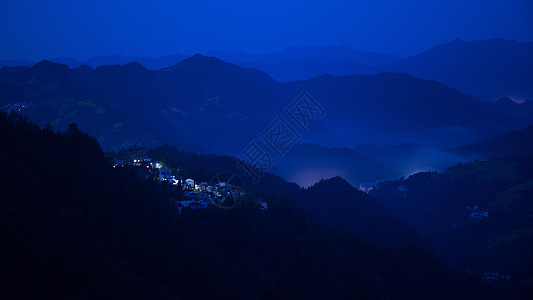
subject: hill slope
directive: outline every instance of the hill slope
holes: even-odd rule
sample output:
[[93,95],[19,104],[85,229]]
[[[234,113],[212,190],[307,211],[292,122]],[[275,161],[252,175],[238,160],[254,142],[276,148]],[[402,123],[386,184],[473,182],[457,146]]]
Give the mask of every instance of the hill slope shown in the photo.
[[466,42],[458,40],[436,46],[428,51],[410,57],[397,65],[386,68],[390,71],[397,71],[406,72],[415,76],[427,79],[433,79],[458,89],[466,93],[482,99],[493,100],[506,96],[522,99],[533,99],[533,91],[530,84],[533,80],[533,42],[523,43],[513,40],[493,39],[489,40]]
[[[419,173],[398,181],[382,183],[372,194],[396,216],[416,230],[430,242],[438,256],[450,266],[457,270],[467,271],[480,277],[487,272],[494,272],[504,275],[510,275],[510,279],[505,285],[509,284],[524,288],[531,294],[533,274],[529,266],[533,263],[533,258],[531,254],[533,230],[533,189],[532,155],[518,158],[494,158],[487,161],[479,161],[453,167],[442,173]],[[484,211],[486,215],[475,215]]]
[[0,172],[4,188],[0,192],[0,227],[4,241],[0,258],[3,267],[0,274],[4,284],[1,293],[4,298],[50,297],[67,299],[105,295],[114,298],[155,298],[242,297],[246,298],[279,297],[441,298],[466,297],[479,294],[478,285],[471,286],[439,263],[425,251],[412,249],[387,249],[374,246],[344,232],[325,228],[308,218],[282,197],[269,198],[269,211],[263,213],[251,202],[246,202],[232,210],[207,209],[178,217],[171,204],[167,186],[139,179],[133,169],[111,168],[94,139],[81,132],[73,124],[68,132],[61,134],[37,127],[18,117],[0,113],[0,136],[6,143],[0,144],[1,157],[9,157]]
[[464,155],[473,156],[480,158],[487,158],[497,156],[514,156],[533,155],[533,125],[532,125],[525,128],[504,133],[492,139],[476,144],[459,147],[451,150],[454,152]]
[[135,62],[121,66],[102,66],[95,69],[85,66],[70,70],[67,66],[44,61],[30,68],[2,68],[0,72],[0,106],[30,103],[27,109],[30,118],[40,124],[51,123],[55,128],[64,129],[73,121],[96,136],[105,149],[115,149],[141,143],[148,146],[170,143],[189,150],[210,149],[217,152],[234,154],[240,151],[266,128],[302,90],[307,90],[327,112],[325,118],[318,120],[316,128],[303,136],[314,143],[353,146],[363,143],[389,144],[403,142],[431,143],[452,146],[494,135],[495,132],[519,128],[531,123],[530,117],[516,117],[500,112],[493,106],[476,100],[450,88],[432,81],[421,80],[404,74],[386,73],[370,76],[347,76],[343,77],[323,76],[306,81],[282,84],[257,70],[243,68],[212,58],[196,55],[166,69],[152,71]]
[[[282,195],[295,203],[297,207],[330,227],[340,227],[361,237],[366,240],[380,244],[389,245],[423,245],[424,241],[411,229],[396,218],[373,198],[357,190],[344,180],[337,177],[322,181],[306,189],[299,188],[296,184],[290,183],[275,175],[267,173],[256,183],[251,176],[247,176],[245,169],[235,162],[234,158],[227,156],[201,155],[180,151],[170,146],[163,146],[153,149],[147,149],[142,151],[164,165],[175,170],[181,170],[199,182],[209,182],[220,172],[228,172],[236,176],[243,186],[252,190],[258,197],[267,198]],[[116,158],[125,161],[131,161],[141,150],[133,148],[122,150],[116,154]]]
[[346,230],[353,232],[364,239],[382,244],[397,245],[423,245],[424,241],[420,236],[402,222],[397,219],[383,206],[374,198],[356,189],[343,179],[339,177],[335,177],[330,179],[320,181],[307,189],[303,190],[296,203],[305,212],[325,223],[334,226],[338,226]]

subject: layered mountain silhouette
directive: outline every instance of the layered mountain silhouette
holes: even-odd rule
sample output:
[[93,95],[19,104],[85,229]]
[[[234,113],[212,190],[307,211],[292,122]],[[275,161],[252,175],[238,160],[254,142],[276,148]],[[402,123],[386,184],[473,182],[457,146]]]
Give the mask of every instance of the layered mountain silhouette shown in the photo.
[[347,46],[333,46],[320,46],[298,47],[287,48],[279,52],[275,53],[256,55],[252,55],[242,52],[220,51],[213,51],[207,52],[207,55],[213,56],[223,60],[239,64],[244,63],[254,63],[266,65],[272,65],[297,61],[325,63],[342,62],[350,62],[366,66],[378,67],[385,66],[400,62],[402,59],[394,55],[358,51]]
[[[530,84],[533,80],[533,43],[501,39],[497,39],[466,42],[458,39],[437,46],[427,51],[405,58],[401,58],[393,55],[358,51],[346,46],[317,46],[288,48],[276,53],[260,54],[251,54],[235,51],[210,51],[205,54],[246,67],[262,70],[279,81],[307,80],[327,73],[337,76],[356,74],[375,74],[381,72],[404,72],[416,77],[438,81],[482,100],[492,101],[501,97],[512,97],[520,99],[533,99],[533,90]],[[72,67],[88,65],[94,68],[102,65],[125,64],[135,60],[150,69],[155,70],[169,67],[188,57],[188,55],[178,54],[152,58],[129,56],[114,54],[94,57],[83,61],[67,57],[53,58],[49,61],[66,64]],[[37,62],[29,60],[0,60],[0,66],[31,66]]]
[[532,122],[530,115],[515,116],[500,112],[497,107],[477,100],[442,84],[399,73],[383,73],[369,76],[355,75],[340,77],[325,75],[306,81],[279,83],[261,71],[240,67],[209,56],[195,55],[171,67],[154,71],[134,62],[122,66],[116,65],[101,66],[95,69],[85,65],[72,69],[65,65],[44,61],[30,67],[0,68],[0,104],[4,106],[22,102],[32,102],[27,114],[39,124],[50,124],[58,128],[64,128],[72,122],[78,123],[99,139],[104,149],[115,149],[140,143],[151,146],[169,143],[191,150],[208,149],[223,153],[237,153],[262,132],[275,117],[282,114],[286,106],[303,90],[307,90],[326,111],[325,117],[316,121],[315,129],[304,135],[304,140],[324,144],[353,146],[363,143],[388,144],[408,141],[453,146],[493,136],[497,133],[526,126]]
[[458,89],[470,95],[486,100],[494,100],[505,96],[523,99],[533,99],[533,90],[530,85],[533,80],[533,43],[529,42],[525,43],[512,40],[498,39],[480,41],[466,42],[459,40],[455,40],[449,43],[439,45],[426,52],[408,58],[397,65],[388,67],[388,71],[397,71],[406,72],[414,76],[438,81]]
[[[86,60],[80,60],[70,57],[60,57],[48,59],[50,61],[61,64],[65,64],[72,68],[76,68],[80,66],[85,65],[95,68],[104,65],[113,65],[117,64],[122,65],[135,61],[140,63],[150,69],[155,70],[171,66],[188,57],[188,55],[178,54],[157,57],[135,56],[127,56],[119,54],[114,54],[110,55],[103,55],[92,57]],[[0,60],[0,66],[31,66],[37,63],[37,61],[26,59],[15,59],[11,60]]]
[[280,81],[306,80],[326,73],[339,76],[354,74],[373,74],[381,72],[404,72],[416,77],[438,81],[480,99],[490,101],[506,96],[521,99],[533,99],[533,90],[530,83],[533,82],[533,43],[501,39],[466,42],[458,39],[451,42],[442,44],[422,53],[406,58],[399,58],[387,55],[378,58],[374,56],[338,55],[343,47],[328,52],[324,50],[322,58],[308,54],[306,47],[300,49],[300,55],[286,56],[284,61],[260,59],[255,57],[249,57],[247,61],[242,61],[243,57],[224,56],[229,60],[243,66],[256,68],[264,71]]

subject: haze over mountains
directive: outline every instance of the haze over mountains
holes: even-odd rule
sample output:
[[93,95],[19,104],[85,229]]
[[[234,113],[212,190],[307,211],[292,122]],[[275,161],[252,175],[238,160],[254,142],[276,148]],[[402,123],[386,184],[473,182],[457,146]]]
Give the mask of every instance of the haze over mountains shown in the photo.
[[[49,124],[58,129],[64,129],[73,121],[98,138],[103,148],[109,150],[140,145],[152,147],[168,143],[186,150],[237,155],[269,125],[302,90],[307,90],[326,111],[325,117],[314,122],[308,133],[302,133],[301,142],[314,143],[326,148],[339,147],[355,148],[362,144],[378,147],[409,143],[416,145],[400,156],[378,155],[379,151],[367,151],[365,157],[355,151],[351,158],[335,159],[340,167],[332,171],[338,174],[318,175],[310,180],[345,174],[352,185],[379,179],[392,179],[420,170],[441,169],[463,159],[441,151],[448,149],[489,139],[506,131],[520,129],[533,123],[533,112],[528,101],[522,104],[503,100],[492,103],[484,102],[438,82],[419,78],[403,73],[380,73],[372,75],[351,75],[343,76],[323,75],[307,80],[281,83],[259,70],[240,67],[213,57],[195,55],[166,68],[151,70],[136,61],[122,65],[105,65],[95,68],[85,65],[70,69],[67,65],[44,61],[29,67],[4,67],[0,69],[0,105],[8,110],[23,102],[28,105],[23,109],[32,120],[42,125]],[[239,60],[254,59],[272,63],[299,57],[318,60],[329,52],[340,58],[353,60],[357,63],[366,61],[377,66],[392,63],[399,67],[403,60],[393,56],[361,53],[346,47],[311,47],[289,49],[277,54],[258,56],[250,56],[239,53],[217,53],[229,59]],[[299,184],[310,185],[312,181],[296,176],[306,169],[321,169],[318,165],[304,167],[300,158],[308,156],[313,151],[326,156],[336,150],[303,148],[309,152],[290,156],[277,172],[293,178],[300,178]],[[457,41],[437,47],[421,57],[458,53],[467,46],[477,48],[487,44],[493,48],[502,43],[511,43],[517,47],[527,48],[530,44],[501,40],[468,43]],[[417,163],[406,165],[406,157],[416,157]],[[525,53],[514,57],[518,61],[527,60]],[[366,165],[373,165],[378,172],[368,172]],[[485,77],[497,78],[499,74],[496,70]],[[128,60],[120,57],[106,57],[106,63],[115,59]],[[445,51],[449,47],[460,49],[455,52]],[[289,170],[287,165],[300,166]],[[356,161],[365,163],[349,163],[355,157]],[[423,60],[412,56],[413,61]],[[321,64],[332,60],[322,59]]]

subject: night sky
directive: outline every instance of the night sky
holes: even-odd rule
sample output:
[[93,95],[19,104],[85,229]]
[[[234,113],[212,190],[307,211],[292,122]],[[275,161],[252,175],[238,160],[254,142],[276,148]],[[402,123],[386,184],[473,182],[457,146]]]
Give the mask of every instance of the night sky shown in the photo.
[[38,1],[24,0],[10,1],[2,0],[0,4],[0,59],[39,59],[63,56],[85,59],[96,55],[120,53],[126,55],[158,56],[179,53],[189,54],[214,50],[238,50],[253,53],[275,52],[287,47],[317,45],[347,45],[359,50],[390,53],[406,56],[426,50],[437,44],[459,38],[466,41],[499,38],[533,41],[533,0],[406,0],[402,1],[384,0],[359,1],[347,0],[289,1],[272,0],[259,2],[247,0],[217,1],[148,1],[124,0],[110,2],[101,0],[84,1],[60,0]]

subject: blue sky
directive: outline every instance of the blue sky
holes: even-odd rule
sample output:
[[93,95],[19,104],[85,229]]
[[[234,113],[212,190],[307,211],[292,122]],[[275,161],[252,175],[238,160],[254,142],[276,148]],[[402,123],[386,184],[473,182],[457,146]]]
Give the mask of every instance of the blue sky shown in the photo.
[[462,0],[408,0],[400,1],[384,0],[362,1],[333,0],[283,1],[276,0],[264,1],[108,1],[95,0],[89,1],[58,0],[38,1],[20,0],[14,1],[0,0],[0,59],[26,58],[38,59],[67,56],[83,59],[102,54],[115,54],[157,56],[178,53],[189,54],[211,50],[238,50],[253,53],[275,52],[287,47],[317,45],[347,45],[363,51],[385,52],[405,56],[426,50],[437,44],[460,38],[467,41],[500,37],[522,41],[533,41],[533,1],[529,0]]

